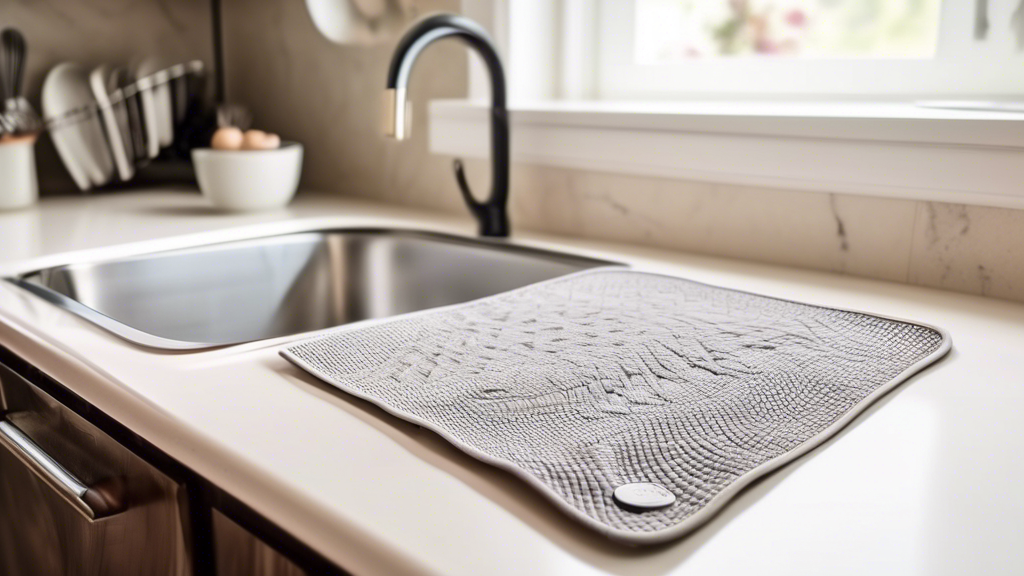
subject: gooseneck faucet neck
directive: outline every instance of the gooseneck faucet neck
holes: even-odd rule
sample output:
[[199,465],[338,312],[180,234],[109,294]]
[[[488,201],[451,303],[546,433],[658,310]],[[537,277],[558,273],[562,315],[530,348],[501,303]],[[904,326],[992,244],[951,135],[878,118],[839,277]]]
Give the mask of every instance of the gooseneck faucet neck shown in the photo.
[[398,43],[388,71],[385,133],[389,136],[402,141],[409,136],[409,118],[407,100],[407,85],[413,65],[421,52],[436,40],[451,37],[460,39],[481,55],[489,74],[492,98],[491,115],[492,184],[491,195],[483,202],[475,199],[467,183],[461,160],[453,161],[456,179],[464,199],[480,225],[480,235],[505,238],[509,233],[507,206],[509,179],[509,135],[504,71],[496,50],[484,29],[470,19],[450,14],[440,14],[428,17],[414,24]]

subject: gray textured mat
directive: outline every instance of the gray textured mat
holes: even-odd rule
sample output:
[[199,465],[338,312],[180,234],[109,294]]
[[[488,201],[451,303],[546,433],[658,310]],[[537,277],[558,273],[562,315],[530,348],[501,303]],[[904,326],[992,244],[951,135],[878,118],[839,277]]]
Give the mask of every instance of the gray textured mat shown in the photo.
[[[613,538],[634,543],[655,543],[678,537],[698,526],[743,486],[825,441],[882,394],[946,353],[951,343],[942,331],[912,323],[763,297],[658,275],[607,269],[579,273],[473,302],[340,330],[287,349],[282,355],[320,379],[438,433],[468,454],[519,475],[577,520]],[[638,482],[660,483],[677,497],[669,507],[639,513],[616,505],[612,494],[618,486]]]

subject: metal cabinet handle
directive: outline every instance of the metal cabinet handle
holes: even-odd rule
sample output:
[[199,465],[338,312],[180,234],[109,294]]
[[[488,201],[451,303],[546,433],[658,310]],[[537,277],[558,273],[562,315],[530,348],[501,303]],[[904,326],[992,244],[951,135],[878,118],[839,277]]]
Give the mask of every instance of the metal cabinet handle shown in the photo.
[[0,443],[25,464],[42,480],[80,512],[91,520],[98,520],[118,513],[126,509],[125,500],[121,483],[117,481],[104,482],[94,486],[87,486],[42,449],[16,426],[8,420],[0,420]]

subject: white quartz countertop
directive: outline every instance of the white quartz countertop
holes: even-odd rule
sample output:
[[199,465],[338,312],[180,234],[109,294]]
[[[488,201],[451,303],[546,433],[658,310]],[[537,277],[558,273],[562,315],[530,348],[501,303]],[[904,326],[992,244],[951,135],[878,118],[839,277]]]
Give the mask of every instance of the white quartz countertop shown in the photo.
[[[611,574],[628,575],[751,573],[766,574],[1024,574],[1024,305],[877,281],[629,246],[521,233],[512,242],[616,260],[647,270],[789,299],[916,320],[946,328],[954,340],[951,355],[888,394],[828,443],[747,489],[708,524],[676,543],[650,548],[629,548],[604,539],[573,523],[518,479],[471,459],[436,436],[318,382],[277,355],[294,337],[192,353],[159,352],[132,345],[7,283],[0,283],[0,343],[349,571],[358,574]],[[469,219],[303,192],[289,209],[260,214],[227,215],[209,211],[200,195],[185,191],[157,190],[44,200],[32,209],[0,214],[0,274],[7,275],[51,265],[321,227],[372,226],[424,229],[471,235],[475,227]]]

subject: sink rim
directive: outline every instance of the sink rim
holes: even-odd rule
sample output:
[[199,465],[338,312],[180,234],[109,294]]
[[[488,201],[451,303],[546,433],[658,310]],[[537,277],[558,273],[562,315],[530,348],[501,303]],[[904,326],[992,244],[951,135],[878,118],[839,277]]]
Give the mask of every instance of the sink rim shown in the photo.
[[3,277],[0,279],[24,290],[59,308],[72,313],[123,340],[146,348],[167,352],[190,352],[223,348],[282,338],[291,338],[304,334],[312,334],[337,327],[331,327],[305,332],[233,342],[217,343],[182,340],[158,336],[135,328],[31,279],[49,271],[135,261],[190,252],[264,242],[271,239],[307,236],[325,237],[334,234],[356,234],[414,238],[443,243],[451,243],[553,259],[572,260],[591,263],[596,267],[626,267],[625,263],[571,253],[515,244],[507,238],[491,238],[459,235],[421,229],[357,226],[353,227],[328,227],[267,234],[246,238],[211,242],[162,250],[154,250],[123,256],[70,262],[38,268]]

